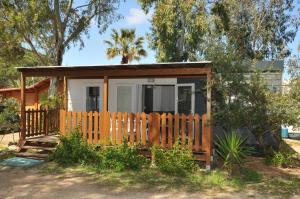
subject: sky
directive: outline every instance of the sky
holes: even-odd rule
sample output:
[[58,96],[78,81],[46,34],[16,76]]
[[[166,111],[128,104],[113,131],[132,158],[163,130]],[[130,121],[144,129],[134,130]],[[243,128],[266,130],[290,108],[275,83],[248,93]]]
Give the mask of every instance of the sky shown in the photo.
[[[149,20],[151,19],[151,14],[146,15],[142,10],[140,6],[136,0],[127,0],[125,3],[121,1],[120,7],[117,12],[123,16],[120,20],[110,25],[106,32],[100,35],[97,28],[97,24],[93,24],[90,29],[89,37],[84,37],[84,41],[85,45],[83,49],[81,49],[77,46],[73,47],[65,53],[63,65],[67,66],[74,65],[86,65],[119,64],[122,57],[117,57],[113,59],[108,59],[106,56],[105,51],[107,47],[103,41],[106,40],[110,40],[111,30],[114,28],[118,30],[122,28],[132,28],[136,29],[137,36],[144,36],[151,31],[150,30],[151,24]],[[148,55],[146,58],[142,58],[139,63],[155,63],[155,52],[148,48],[148,42],[149,41],[145,40],[146,42],[144,46],[147,51]],[[297,50],[298,45],[300,42],[300,32],[299,30],[293,43],[289,44],[289,48],[292,50],[292,54],[296,55],[300,54]],[[296,9],[300,9],[300,1],[296,0]]]

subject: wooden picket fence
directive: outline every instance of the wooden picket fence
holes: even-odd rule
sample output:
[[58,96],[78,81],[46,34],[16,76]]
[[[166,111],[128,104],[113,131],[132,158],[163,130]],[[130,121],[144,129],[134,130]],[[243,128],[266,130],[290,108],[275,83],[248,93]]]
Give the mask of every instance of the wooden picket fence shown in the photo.
[[49,132],[58,131],[59,129],[59,110],[35,109],[29,109],[25,111],[26,123],[26,131],[25,137],[31,137],[44,135],[48,135]]
[[149,113],[151,114],[139,113],[133,114],[135,113],[107,112],[67,112],[64,110],[60,110],[60,133],[65,136],[69,136],[73,129],[78,128],[84,139],[86,139],[90,144],[113,145],[117,145],[123,143],[124,141],[131,145],[136,145],[138,144],[143,147],[148,147],[154,145],[159,145],[165,148],[171,148],[178,139],[181,145],[182,146],[187,146],[195,152],[204,152],[210,150],[211,135],[205,114],[201,116],[197,114],[193,115],[177,114],[174,115],[170,114]]

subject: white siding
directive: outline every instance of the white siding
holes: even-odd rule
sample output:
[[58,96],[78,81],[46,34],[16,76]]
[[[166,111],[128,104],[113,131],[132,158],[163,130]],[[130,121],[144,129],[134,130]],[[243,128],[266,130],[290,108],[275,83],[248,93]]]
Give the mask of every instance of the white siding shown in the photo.
[[[120,84],[120,86],[132,86],[132,112],[142,112],[142,85],[176,85],[177,83],[177,78],[153,78],[149,79],[145,78],[140,78],[138,79],[109,79],[108,100],[108,110],[112,112],[117,112],[117,98],[118,100],[117,92],[117,88]],[[100,108],[102,108],[103,100],[103,79],[69,79],[68,82],[68,110],[73,111],[86,111],[86,88],[90,86],[100,86]],[[162,90],[158,96],[162,97],[171,96],[175,95],[172,93],[166,93]],[[175,99],[169,104],[171,106],[175,106]],[[160,104],[156,106],[161,106]]]

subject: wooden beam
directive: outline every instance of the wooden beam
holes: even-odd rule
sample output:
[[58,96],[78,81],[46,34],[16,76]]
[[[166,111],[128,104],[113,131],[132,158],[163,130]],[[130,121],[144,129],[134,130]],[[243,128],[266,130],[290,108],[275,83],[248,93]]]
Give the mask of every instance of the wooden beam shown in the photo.
[[106,76],[104,76],[104,80],[103,93],[103,107],[102,111],[107,112],[108,110],[108,77]]
[[102,77],[107,76],[115,78],[121,77],[125,78],[144,77],[175,77],[194,76],[205,75],[210,73],[210,68],[160,68],[138,69],[111,69],[91,68],[66,68],[58,69],[60,68],[55,69],[51,68],[41,68],[24,70],[23,73],[27,76],[34,76],[32,77],[41,76],[58,76],[63,77],[61,76],[74,77]]
[[21,75],[20,81],[21,87],[21,97],[20,95],[21,101],[21,122],[20,120],[21,128],[21,136],[20,140],[21,142],[25,140],[26,136],[26,117],[25,113],[26,99],[25,89],[26,85],[26,78],[22,72]]
[[64,85],[63,89],[64,97],[63,95],[64,99],[64,110],[67,111],[68,111],[68,80],[66,76],[64,76],[63,87]]
[[38,108],[39,102],[37,101],[39,101],[38,97],[39,99],[38,93],[38,89],[35,89],[35,93],[34,91],[35,95],[35,107],[36,111],[39,107]]
[[211,85],[212,76],[211,72],[207,74],[207,126],[206,130],[207,136],[207,144],[206,161],[206,165],[207,169],[210,169],[211,167],[211,161],[213,141],[213,137],[212,132],[213,134],[212,128],[213,126],[211,108],[211,101],[212,101],[211,97],[212,83]]

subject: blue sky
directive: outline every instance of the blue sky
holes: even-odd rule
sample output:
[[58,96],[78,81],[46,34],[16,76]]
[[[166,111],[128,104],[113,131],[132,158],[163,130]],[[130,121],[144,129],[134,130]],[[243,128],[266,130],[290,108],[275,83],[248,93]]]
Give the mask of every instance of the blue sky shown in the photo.
[[[118,11],[124,18],[114,23],[109,27],[105,33],[100,35],[97,28],[96,24],[91,26],[90,33],[90,38],[85,37],[84,40],[85,44],[84,48],[80,50],[79,46],[73,47],[65,53],[63,65],[83,65],[106,64],[116,64],[120,63],[121,58],[119,57],[112,59],[108,60],[105,54],[105,49],[108,47],[104,44],[103,40],[110,40],[111,29],[131,28],[135,28],[138,36],[144,36],[151,31],[150,30],[151,25],[149,21],[151,15],[146,15],[141,9],[140,5],[134,0],[127,0],[126,3],[122,2]],[[148,43],[146,43],[145,48],[147,49],[148,55],[146,58],[141,59],[140,63],[155,63],[155,52],[148,48]],[[300,31],[298,31],[297,35],[293,43],[292,42],[289,46],[293,54],[300,54],[297,51],[298,44],[300,43]],[[297,8],[299,8],[300,4],[298,0],[296,0]]]

